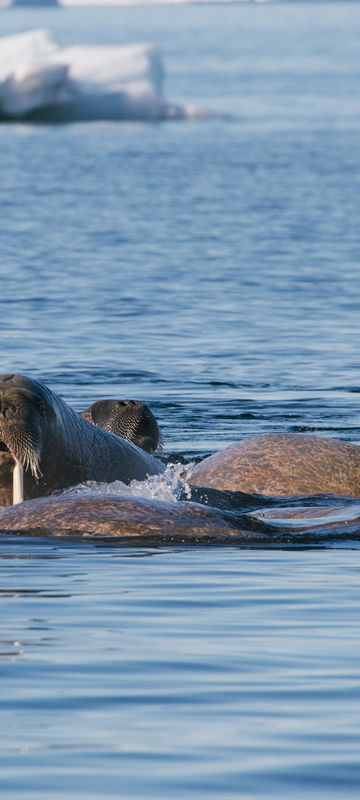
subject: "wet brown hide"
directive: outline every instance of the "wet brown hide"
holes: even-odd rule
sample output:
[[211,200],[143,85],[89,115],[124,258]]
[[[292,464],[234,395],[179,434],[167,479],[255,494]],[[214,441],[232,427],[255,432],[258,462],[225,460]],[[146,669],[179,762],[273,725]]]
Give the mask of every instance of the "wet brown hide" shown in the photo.
[[[103,495],[87,493],[71,493],[57,496],[31,500],[9,508],[0,510],[0,530],[28,534],[43,534],[55,536],[70,535],[79,535],[87,537],[116,537],[125,541],[134,539],[148,542],[183,542],[200,541],[219,542],[232,541],[251,538],[248,531],[242,531],[233,514],[189,502],[166,502],[135,497],[128,495]],[[262,534],[254,534],[253,538],[267,538]]]
[[327,494],[347,495],[355,497],[360,496],[360,446],[338,440],[300,434],[272,434],[255,436],[236,443],[200,462],[193,470],[188,480],[191,485],[272,496],[281,496]]

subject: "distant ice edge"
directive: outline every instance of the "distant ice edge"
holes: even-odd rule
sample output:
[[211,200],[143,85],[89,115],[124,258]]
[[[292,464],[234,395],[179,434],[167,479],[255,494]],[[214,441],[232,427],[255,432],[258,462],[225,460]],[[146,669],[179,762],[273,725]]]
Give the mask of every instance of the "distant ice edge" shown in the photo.
[[199,119],[213,116],[209,110],[192,105],[180,105],[171,103],[163,98],[162,91],[164,72],[160,52],[154,44],[146,43],[118,46],[77,46],[62,48],[54,41],[50,32],[45,30],[35,30],[20,34],[0,38],[0,120],[75,121],[106,120],[150,121],[175,119]]

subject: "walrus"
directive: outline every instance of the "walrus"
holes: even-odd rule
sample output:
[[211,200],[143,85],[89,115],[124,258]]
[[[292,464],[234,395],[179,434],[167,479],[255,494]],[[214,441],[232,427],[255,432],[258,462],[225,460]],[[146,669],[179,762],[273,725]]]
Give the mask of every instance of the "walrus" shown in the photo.
[[0,509],[0,531],[53,536],[72,535],[86,537],[114,537],[123,541],[143,541],[148,543],[165,542],[171,543],[190,542],[205,542],[220,543],[250,539],[256,541],[257,539],[266,540],[269,536],[263,531],[250,533],[242,528],[235,514],[191,502],[169,502],[126,495],[119,495],[83,493],[64,493],[64,494],[30,500],[10,508]]
[[[10,505],[13,499],[12,486],[13,481],[15,501],[48,495],[55,491],[89,480],[108,482],[119,480],[127,484],[134,480],[144,480],[148,475],[161,473],[165,467],[160,461],[133,444],[86,421],[74,411],[56,394],[43,384],[22,375],[5,374],[0,377],[0,505]],[[23,491],[21,486],[23,473]]]
[[257,435],[233,444],[198,463],[187,478],[191,485],[223,490],[229,490],[271,496],[282,496],[328,494],[348,495],[354,497],[360,496],[360,446],[347,442],[304,434],[281,434]]
[[114,434],[121,436],[149,453],[162,450],[162,438],[157,420],[147,405],[137,400],[102,399],[96,402],[80,413],[83,418]]
[[102,539],[111,539],[127,545],[192,544],[263,546],[302,543],[318,545],[322,541],[344,538],[358,540],[360,536],[360,503],[350,501],[344,506],[344,498],[331,498],[331,504],[311,507],[264,508],[244,513],[236,513],[205,506],[192,502],[169,502],[126,495],[96,494],[79,492],[37,498],[0,510],[0,532],[25,535],[60,536]]

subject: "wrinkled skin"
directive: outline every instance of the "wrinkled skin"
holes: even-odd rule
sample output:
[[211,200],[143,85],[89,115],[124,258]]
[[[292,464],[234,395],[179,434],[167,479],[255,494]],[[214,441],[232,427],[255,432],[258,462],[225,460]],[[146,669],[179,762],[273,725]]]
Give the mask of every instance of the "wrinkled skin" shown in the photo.
[[161,436],[158,424],[150,409],[140,401],[132,400],[103,399],[94,403],[80,414],[83,418],[106,430],[124,438],[140,447],[151,454],[157,449],[161,450]]
[[340,538],[360,540],[360,502],[332,496],[329,502],[320,504],[319,497],[312,498],[310,507],[298,505],[283,507],[261,508],[248,512],[231,512],[189,502],[168,502],[125,495],[71,493],[34,499],[0,510],[0,533],[17,533],[23,535],[70,536],[85,538],[111,538],[126,544],[155,545],[160,543],[173,544],[226,544],[270,546],[274,544],[314,544],[318,546],[321,542]]
[[[235,515],[212,508],[207,508],[196,503],[167,502],[136,497],[129,495],[111,495],[79,494],[74,493],[28,501],[7,509],[0,510],[0,531],[13,531],[25,534],[40,534],[57,536],[66,535],[74,535],[104,537],[116,537],[122,541],[133,540],[151,542],[224,542],[249,538],[249,533],[241,530]],[[267,538],[264,533],[258,534],[254,532],[252,539]]]
[[195,466],[188,480],[191,485],[271,496],[282,496],[328,494],[348,495],[354,497],[360,496],[360,447],[351,443],[309,435],[295,434],[273,434],[256,436],[238,442],[207,458]]
[[9,452],[0,452],[0,508],[11,505],[13,501],[13,491],[12,489],[13,479],[14,459]]
[[12,471],[16,458],[24,468],[24,495],[26,499],[47,495],[55,491],[89,480],[108,482],[120,480],[128,484],[132,479],[143,480],[149,475],[163,472],[163,466],[159,461],[127,441],[89,423],[76,414],[63,400],[41,383],[20,375],[0,375],[0,500],[3,505],[10,505],[12,501]]

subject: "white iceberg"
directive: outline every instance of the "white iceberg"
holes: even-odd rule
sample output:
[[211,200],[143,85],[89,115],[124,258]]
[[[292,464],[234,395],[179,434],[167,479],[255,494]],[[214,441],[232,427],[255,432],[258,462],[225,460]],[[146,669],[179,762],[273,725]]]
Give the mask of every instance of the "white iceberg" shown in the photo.
[[191,106],[181,106],[167,102],[162,95],[163,70],[161,58],[158,48],[150,43],[121,46],[77,46],[60,48],[47,30],[36,30],[17,35],[0,38],[0,119],[34,119],[46,121],[62,121],[104,119],[109,120],[149,120],[178,119],[207,116],[206,110]]

